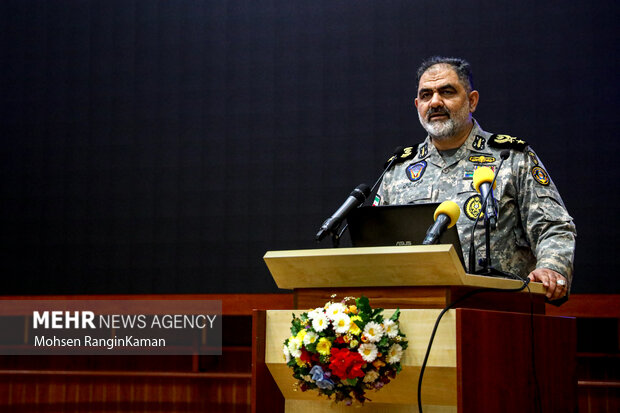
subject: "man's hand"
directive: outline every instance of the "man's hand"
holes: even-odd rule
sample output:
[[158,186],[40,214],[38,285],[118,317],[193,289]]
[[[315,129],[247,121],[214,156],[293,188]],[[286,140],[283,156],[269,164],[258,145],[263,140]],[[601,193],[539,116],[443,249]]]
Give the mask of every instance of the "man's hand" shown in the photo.
[[[555,300],[561,298],[567,294],[568,290],[568,282],[564,276],[550,269],[544,268],[538,268],[531,272],[527,277],[532,281],[536,281],[541,282],[547,289],[546,295],[549,300]],[[558,283],[559,280],[563,280]]]

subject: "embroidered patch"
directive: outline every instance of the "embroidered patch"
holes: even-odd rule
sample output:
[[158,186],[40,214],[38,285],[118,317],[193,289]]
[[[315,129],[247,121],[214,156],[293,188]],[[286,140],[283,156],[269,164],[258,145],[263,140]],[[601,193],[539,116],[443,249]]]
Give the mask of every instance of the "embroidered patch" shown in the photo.
[[475,221],[480,213],[481,211],[481,197],[477,194],[468,198],[465,202],[463,206],[463,211],[464,209],[465,214],[470,220]]
[[485,148],[486,140],[482,136],[478,135],[476,135],[472,144],[472,147],[477,150],[482,150]]
[[491,163],[496,161],[496,158],[491,156],[479,155],[473,155],[475,156],[471,156],[467,159],[471,162],[478,163]]
[[399,153],[395,154],[391,157],[385,162],[384,167],[385,168],[387,167],[389,163],[395,160],[399,163],[405,161],[406,159],[413,158],[417,152],[417,148],[418,146],[417,145],[413,147],[406,147],[402,149]]
[[376,195],[372,204],[372,206],[376,206],[380,205],[381,199],[382,198],[378,195]]
[[549,177],[547,173],[543,168],[539,166],[534,166],[536,167],[533,167],[531,172],[534,179],[535,180],[540,184],[544,186],[548,186],[550,182],[550,181]]
[[428,145],[427,143],[420,147],[418,156],[420,159],[425,158],[428,154]]
[[467,169],[464,173],[463,179],[473,179],[473,175],[474,171],[473,170],[469,171]]
[[508,135],[496,134],[492,135],[489,141],[489,146],[494,148],[501,149],[512,149],[520,151],[524,151],[528,144],[524,140]]
[[534,165],[538,166],[539,164],[539,162],[536,155],[531,151],[528,151],[527,153],[531,159],[534,164]]
[[427,165],[427,161],[420,161],[407,167],[406,172],[408,178],[413,182],[415,182],[419,180],[422,176],[423,175]]

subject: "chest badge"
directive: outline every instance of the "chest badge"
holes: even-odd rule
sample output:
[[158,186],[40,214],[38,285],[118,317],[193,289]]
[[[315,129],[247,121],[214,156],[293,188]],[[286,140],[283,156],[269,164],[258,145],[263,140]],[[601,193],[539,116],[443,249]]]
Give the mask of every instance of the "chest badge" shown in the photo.
[[481,212],[481,197],[477,194],[468,198],[465,202],[463,206],[463,211],[464,209],[465,214],[470,220],[475,221]]
[[406,170],[406,174],[409,180],[413,182],[417,181],[422,177],[427,166],[427,162],[425,161],[420,161],[418,162],[408,166]]
[[496,161],[496,158],[491,156],[481,155],[473,155],[475,156],[471,156],[467,159],[471,162],[476,163],[492,163]]
[[533,177],[535,181],[544,186],[548,186],[550,182],[550,180],[549,176],[545,170],[541,167],[540,166],[536,166],[534,167],[533,167],[531,172]]

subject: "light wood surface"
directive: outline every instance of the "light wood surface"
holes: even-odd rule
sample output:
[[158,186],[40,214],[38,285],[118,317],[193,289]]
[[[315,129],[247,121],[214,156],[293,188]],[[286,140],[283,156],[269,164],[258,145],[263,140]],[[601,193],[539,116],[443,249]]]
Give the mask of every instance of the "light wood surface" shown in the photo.
[[[363,410],[373,412],[398,410],[380,410],[385,408],[384,404],[412,406],[418,402],[415,389],[433,325],[440,311],[433,309],[422,309],[420,310],[401,310],[400,325],[403,332],[407,335],[409,346],[402,358],[403,371],[394,380],[378,392],[369,392],[368,396],[377,410]],[[425,373],[423,386],[424,402],[429,404],[429,411],[456,411],[457,397],[456,323],[454,310],[450,310],[444,317],[438,329]],[[300,315],[300,310],[279,310],[275,311],[267,311],[266,344],[266,352],[265,361],[270,371],[288,404],[296,404],[291,400],[306,400],[309,404],[296,405],[295,409],[285,411],[321,411],[319,406],[329,406],[330,402],[325,398],[319,398],[315,391],[302,392],[295,390],[291,369],[286,366],[282,350],[284,341],[290,334],[290,325],[293,313]],[[384,315],[389,318],[394,310],[385,310]],[[443,408],[444,410],[431,410],[434,408]],[[301,409],[302,405],[310,410]]]
[[[429,245],[427,246],[414,246],[320,249],[277,251],[270,251],[265,254],[264,259],[278,287],[282,289],[399,286],[465,286],[509,289],[519,287],[520,281],[466,274],[462,265],[452,245]],[[530,291],[539,294],[544,293],[544,287],[539,283],[531,283]]]

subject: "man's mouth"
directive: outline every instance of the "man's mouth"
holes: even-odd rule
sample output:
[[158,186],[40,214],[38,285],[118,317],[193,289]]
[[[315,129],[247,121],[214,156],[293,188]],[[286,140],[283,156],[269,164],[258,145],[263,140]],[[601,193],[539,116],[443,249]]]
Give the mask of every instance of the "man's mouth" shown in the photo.
[[449,115],[447,113],[443,112],[439,112],[431,114],[428,116],[428,120],[430,121],[434,120],[449,119]]

